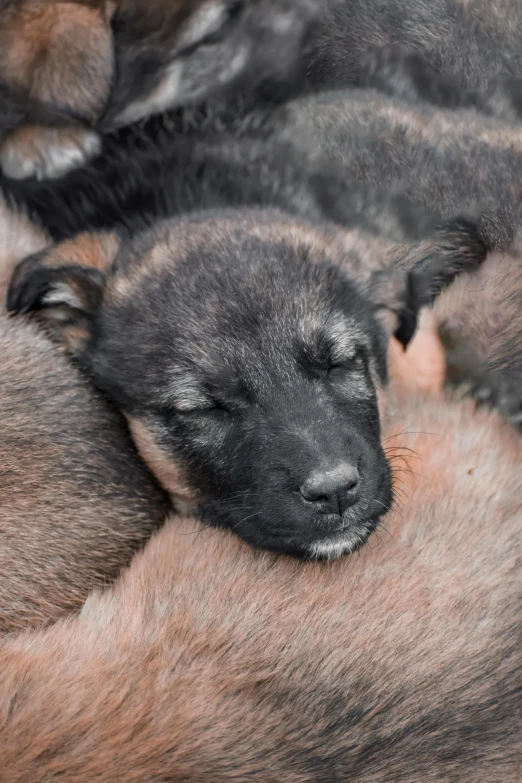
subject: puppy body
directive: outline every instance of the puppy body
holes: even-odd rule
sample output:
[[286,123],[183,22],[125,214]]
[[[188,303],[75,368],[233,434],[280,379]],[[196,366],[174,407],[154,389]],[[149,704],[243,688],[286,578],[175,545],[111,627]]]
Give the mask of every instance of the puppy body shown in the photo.
[[462,85],[471,90],[485,91],[498,74],[522,77],[522,59],[520,48],[522,33],[522,14],[519,3],[514,0],[418,0],[370,0],[326,0],[308,77],[321,85],[337,86],[356,81],[362,76],[367,52],[371,48],[399,45],[416,51],[438,72],[457,76]]
[[436,223],[453,215],[481,211],[481,234],[488,247],[504,249],[511,244],[519,222],[522,173],[522,154],[518,130],[506,123],[467,110],[449,111],[389,98],[374,91],[351,90],[334,91],[290,102],[272,116],[257,115],[225,132],[213,116],[204,123],[198,116],[200,128],[176,126],[173,132],[152,127],[143,138],[131,132],[123,146],[115,140],[97,163],[52,186],[2,182],[3,189],[38,216],[58,240],[88,228],[103,229],[117,225],[150,224],[154,215],[168,216],[201,208],[244,205],[275,206],[312,220],[333,221],[344,226],[361,228],[399,242],[428,235]]
[[[62,351],[45,337],[33,322],[10,320],[2,303],[0,310],[1,383],[0,388],[0,609],[0,632],[47,624],[80,607],[90,591],[113,580],[163,520],[167,509],[166,500],[137,456],[121,418],[67,360]],[[0,267],[0,289],[4,296],[6,284],[15,262],[28,253],[40,250],[47,245],[47,237],[23,217],[0,205],[1,262]]]
[[402,189],[412,200],[444,215],[459,213],[480,204],[483,236],[488,246],[503,249],[511,244],[519,223],[521,197],[522,153],[518,130],[509,124],[465,110],[449,111],[392,99],[372,91],[345,90],[332,92],[294,102],[286,111],[282,134],[282,140],[292,140],[303,155],[319,158],[325,166],[334,165],[346,179]]
[[[142,137],[137,132],[106,142],[104,154],[89,166],[55,183],[16,183],[3,179],[3,191],[38,218],[56,240],[60,240],[89,229],[106,230],[123,227],[132,232],[153,225],[157,219],[207,209],[230,207],[277,207],[291,214],[317,222],[334,222],[346,228],[358,228],[396,243],[408,243],[431,235],[448,214],[416,202],[396,188],[384,189],[390,178],[384,171],[382,184],[377,177],[363,183],[359,170],[349,171],[345,161],[343,170],[338,167],[336,152],[344,153],[341,121],[327,125],[321,134],[308,114],[316,107],[313,101],[286,105],[279,113],[256,112],[227,130],[220,125],[219,113],[196,114],[192,121],[178,117],[172,128],[153,123]],[[393,151],[386,147],[382,154],[381,167],[385,170]],[[361,155],[368,156],[367,166],[372,166],[369,151],[361,144]],[[466,211],[470,212],[470,197],[461,200]],[[343,107],[349,100],[343,92],[339,98]],[[309,125],[304,128],[297,128],[300,119]],[[354,148],[347,142],[346,157]],[[317,154],[323,147],[326,154]]]
[[193,521],[175,519],[153,539],[111,591],[90,598],[79,616],[43,632],[6,640],[0,648],[0,757],[5,783],[46,782],[58,773],[77,783],[115,780],[252,781],[285,783],[345,781],[415,783],[419,780],[519,783],[522,768],[520,686],[522,679],[520,577],[520,439],[491,413],[475,411],[470,401],[453,402],[414,394],[410,380],[396,386],[388,401],[390,417],[384,431],[387,447],[396,451],[398,476],[405,492],[404,507],[385,517],[386,532],[354,558],[327,565],[300,565],[287,558],[255,553],[229,534],[204,531]]

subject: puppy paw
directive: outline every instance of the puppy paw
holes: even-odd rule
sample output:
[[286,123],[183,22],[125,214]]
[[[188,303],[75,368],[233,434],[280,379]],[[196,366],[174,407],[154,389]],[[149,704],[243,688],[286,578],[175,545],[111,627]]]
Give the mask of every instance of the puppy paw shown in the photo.
[[50,128],[39,126],[27,126],[18,129],[9,135],[0,149],[0,165],[5,176],[17,180],[32,178],[39,180],[59,178],[72,170],[79,168],[101,151],[101,140],[95,132],[79,128]]

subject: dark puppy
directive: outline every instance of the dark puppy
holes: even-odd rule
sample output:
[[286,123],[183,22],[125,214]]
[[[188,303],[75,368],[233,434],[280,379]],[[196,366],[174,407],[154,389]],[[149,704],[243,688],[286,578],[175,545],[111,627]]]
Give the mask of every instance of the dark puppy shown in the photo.
[[230,528],[255,546],[310,558],[336,557],[362,544],[392,503],[391,472],[380,443],[377,391],[386,382],[386,348],[390,325],[406,343],[414,332],[417,310],[463,268],[474,268],[485,253],[471,226],[463,225],[412,252],[420,260],[414,272],[407,275],[387,268],[389,248],[368,237],[315,228],[275,212],[231,211],[166,222],[133,238],[84,236],[58,246],[54,251],[30,257],[15,270],[7,303],[12,311],[44,310],[80,363],[127,416],[140,451],[165,486],[210,524]]
[[[45,625],[81,607],[91,590],[111,583],[164,520],[168,506],[167,500],[139,459],[121,416],[101,397],[36,326],[24,319],[15,324],[1,304],[0,309],[0,602],[0,633]],[[46,247],[49,240],[22,215],[9,211],[0,202],[0,291],[2,295],[15,262],[26,255]]]
[[216,117],[198,118],[204,126],[197,131],[188,129],[172,133],[159,129],[152,131],[153,136],[141,141],[137,135],[125,141],[111,139],[105,143],[104,154],[89,166],[53,183],[19,183],[3,181],[3,192],[38,218],[56,240],[61,240],[87,230],[123,228],[133,231],[153,225],[158,219],[205,209],[247,206],[274,206],[296,215],[318,221],[336,222],[345,227],[357,227],[396,242],[410,242],[431,235],[443,219],[439,212],[418,205],[403,194],[364,183],[356,183],[310,152],[305,155],[289,138],[279,139],[280,129],[287,126],[263,113],[250,118],[233,131],[218,131]]
[[312,0],[176,0],[167,3],[148,0],[70,0],[25,0],[0,7],[0,82],[10,89],[64,113],[70,120],[68,127],[45,127],[20,121],[13,125],[6,124],[5,130],[11,130],[0,151],[0,163],[5,174],[12,178],[56,178],[77,167],[102,149],[99,134],[166,109],[214,101],[224,104],[269,95],[299,80],[299,64],[315,10]]

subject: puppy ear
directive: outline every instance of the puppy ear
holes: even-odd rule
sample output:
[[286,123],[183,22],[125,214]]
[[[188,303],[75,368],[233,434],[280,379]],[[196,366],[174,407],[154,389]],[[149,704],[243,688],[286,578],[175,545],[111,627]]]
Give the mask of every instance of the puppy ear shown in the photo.
[[26,258],[17,265],[10,282],[7,297],[7,309],[13,313],[26,313],[40,311],[48,324],[72,353],[78,355],[92,333],[92,328],[102,300],[106,279],[105,271],[113,260],[119,245],[118,239],[114,235],[101,234],[97,235],[81,235],[74,240],[66,242]]
[[438,229],[432,239],[417,243],[408,252],[397,259],[386,269],[375,272],[372,281],[377,291],[378,307],[389,332],[406,348],[416,332],[420,310],[424,307],[432,305],[440,293],[461,273],[475,270],[487,256],[487,248],[481,237],[476,223],[464,217]]

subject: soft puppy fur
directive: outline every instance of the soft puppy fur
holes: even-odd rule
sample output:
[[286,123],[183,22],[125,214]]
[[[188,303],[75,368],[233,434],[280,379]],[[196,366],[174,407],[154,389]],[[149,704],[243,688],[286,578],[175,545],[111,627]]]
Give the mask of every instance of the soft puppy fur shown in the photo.
[[[140,134],[135,128],[125,137],[120,136],[106,141],[103,155],[88,166],[52,183],[18,183],[4,179],[1,183],[4,195],[37,218],[57,241],[87,230],[124,228],[132,232],[152,225],[159,219],[206,209],[247,206],[279,208],[291,214],[318,222],[336,223],[346,228],[357,228],[395,243],[407,243],[431,236],[444,222],[451,221],[458,212],[444,211],[417,203],[398,187],[386,188],[389,177],[383,175],[384,188],[377,181],[361,182],[337,165],[336,152],[345,139],[338,139],[336,126],[327,125],[324,134],[318,140],[314,121],[306,115],[316,107],[312,101],[290,103],[276,111],[258,110],[227,127],[222,125],[220,111],[196,112],[190,120],[186,114],[147,124]],[[459,213],[473,218],[480,214],[468,197]],[[394,149],[384,149],[381,164],[385,168]],[[343,108],[348,97],[342,92],[338,100]],[[304,128],[296,128],[299,119],[309,125]],[[490,242],[490,232],[483,231],[484,240]]]
[[374,91],[352,90],[334,91],[293,102],[286,109],[284,119],[276,135],[281,142],[291,142],[301,156],[321,161],[324,166],[335,166],[339,175],[346,180],[400,189],[415,202],[443,215],[459,213],[480,204],[481,234],[489,247],[504,250],[513,242],[520,220],[522,168],[522,153],[519,130],[512,125],[465,110],[449,111],[389,98]]
[[98,162],[50,186],[2,182],[4,192],[38,216],[57,240],[85,230],[149,224],[155,215],[169,216],[201,208],[248,205],[276,206],[299,216],[363,229],[396,242],[410,241],[429,234],[436,224],[459,214],[478,215],[482,240],[491,248],[504,250],[512,243],[520,220],[522,156],[518,127],[468,110],[444,110],[391,98],[372,90],[345,89],[291,101],[273,113],[258,112],[228,129],[221,128],[217,115],[195,118],[195,125],[177,120],[172,127],[165,121],[129,134],[124,143],[114,139]]
[[0,4],[0,81],[8,93],[8,106],[12,95],[55,110],[61,122],[38,124],[38,116],[21,121],[11,116],[11,125],[6,121],[0,152],[0,163],[5,174],[17,178],[35,177],[39,178],[58,177],[100,151],[100,141],[92,130],[106,109],[113,85],[115,68],[113,39],[110,22],[116,4],[109,0],[18,0]]
[[8,307],[15,311],[40,310],[94,382],[127,416],[140,452],[175,499],[193,509],[210,525],[230,528],[254,546],[311,558],[337,557],[364,543],[392,502],[391,471],[380,444],[377,392],[386,382],[386,345],[391,329],[406,345],[415,330],[417,312],[462,270],[476,267],[486,255],[472,224],[456,224],[453,234],[445,232],[412,248],[402,262],[413,270],[402,272],[400,263],[394,264],[390,247],[358,232],[341,232],[293,219],[278,211],[234,210],[202,213],[162,223],[135,235],[83,235],[25,260],[17,267],[9,288]]
[[357,84],[361,86],[371,85],[414,100],[425,99],[442,106],[469,105],[487,113],[513,120],[520,121],[522,90],[522,58],[520,52],[522,33],[522,12],[518,0],[405,0],[325,0],[307,70],[309,81],[322,89]]
[[[80,607],[91,590],[113,581],[135,553],[165,519],[168,501],[136,454],[123,420],[80,374],[33,322],[8,318],[3,302],[0,308],[0,517],[0,632],[45,625]],[[14,263],[31,251],[41,250],[49,240],[22,215],[9,210],[0,204],[0,290],[5,297],[6,284]]]
[[[366,783],[417,783],[419,779],[449,783],[519,783],[521,767],[522,606],[520,596],[521,440],[492,413],[476,411],[471,401],[450,401],[439,396],[441,362],[430,331],[421,331],[411,353],[431,361],[435,378],[408,365],[399,348],[391,353],[400,361],[394,368],[382,443],[396,458],[395,466],[404,492],[403,507],[385,516],[383,533],[353,558],[322,566],[254,552],[231,535],[202,529],[195,521],[175,519],[153,539],[111,591],[90,597],[80,616],[41,633],[24,634],[0,645],[0,757],[5,783],[44,783],[59,774],[76,783],[155,780],[283,783],[359,781]],[[424,391],[414,389],[420,374]]]

